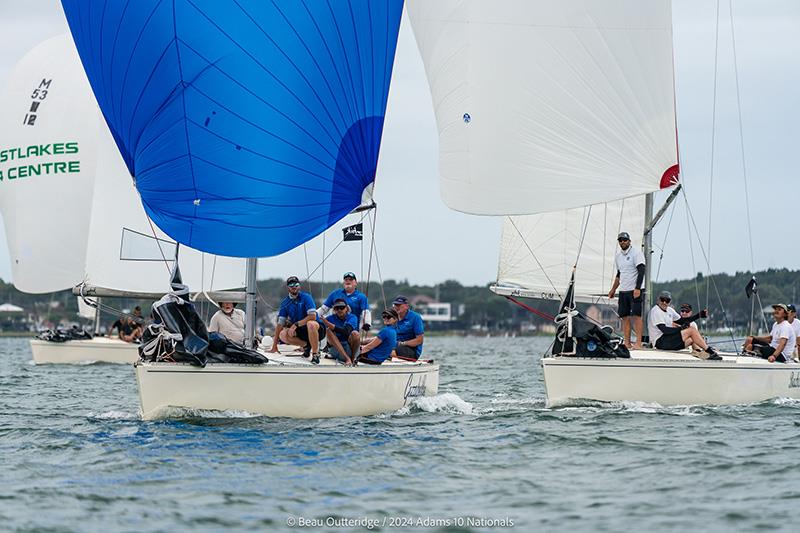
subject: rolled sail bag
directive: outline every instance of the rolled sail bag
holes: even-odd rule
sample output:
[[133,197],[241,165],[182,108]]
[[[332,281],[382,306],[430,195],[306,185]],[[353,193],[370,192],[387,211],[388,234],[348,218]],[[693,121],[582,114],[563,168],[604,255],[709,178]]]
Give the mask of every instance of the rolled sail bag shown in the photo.
[[202,367],[206,366],[209,343],[208,332],[204,323],[197,313],[193,305],[174,294],[167,294],[159,301],[154,304],[153,311],[158,323],[153,327],[148,327],[145,333],[140,354],[144,360],[183,362]]
[[258,365],[268,363],[268,358],[254,350],[248,349],[241,345],[234,343],[218,332],[213,332],[209,334],[208,363],[220,363],[251,364]]

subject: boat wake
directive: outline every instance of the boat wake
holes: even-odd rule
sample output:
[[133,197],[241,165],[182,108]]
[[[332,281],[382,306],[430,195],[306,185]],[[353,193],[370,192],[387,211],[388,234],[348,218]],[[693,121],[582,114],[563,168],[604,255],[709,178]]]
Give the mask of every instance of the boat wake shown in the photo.
[[121,411],[112,410],[100,413],[90,412],[85,416],[89,419],[94,420],[137,420],[141,417],[136,413]]
[[410,414],[422,412],[433,413],[446,413],[464,415],[469,415],[474,414],[474,408],[472,404],[464,400],[455,393],[448,392],[431,396],[415,398],[409,402],[409,404],[392,414],[402,416]]
[[[168,419],[172,420],[201,419],[246,419],[263,417],[264,415],[243,410],[214,410],[187,408],[172,407],[160,408],[152,417],[152,420],[161,420]],[[141,412],[138,416],[141,418]]]

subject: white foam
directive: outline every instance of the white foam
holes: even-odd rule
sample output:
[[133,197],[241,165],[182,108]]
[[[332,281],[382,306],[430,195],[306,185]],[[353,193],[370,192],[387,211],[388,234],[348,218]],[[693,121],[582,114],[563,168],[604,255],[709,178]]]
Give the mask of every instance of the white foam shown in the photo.
[[169,407],[159,409],[154,415],[152,419],[174,419],[197,418],[219,419],[222,418],[241,419],[261,417],[265,415],[250,412],[243,410],[214,410],[187,408]]
[[441,412],[466,415],[473,414],[474,410],[473,405],[454,393],[447,392],[433,396],[428,396],[416,398],[412,401],[410,407],[414,408],[427,412]]
[[780,397],[773,400],[772,401],[775,405],[786,406],[796,407],[800,407],[800,399],[784,397]]
[[111,410],[106,412],[101,413],[97,413],[91,412],[86,415],[88,419],[89,418],[99,420],[135,420],[139,418],[138,413],[132,413],[128,412]]

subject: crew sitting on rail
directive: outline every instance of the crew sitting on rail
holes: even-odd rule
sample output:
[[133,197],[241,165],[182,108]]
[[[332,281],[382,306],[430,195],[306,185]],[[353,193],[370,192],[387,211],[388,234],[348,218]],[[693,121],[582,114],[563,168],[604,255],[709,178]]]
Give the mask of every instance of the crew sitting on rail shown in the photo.
[[[353,356],[358,353],[359,341],[359,337],[357,332],[358,324],[358,320],[354,314],[349,312],[349,307],[344,299],[336,299],[333,303],[333,314],[327,317],[323,316],[321,319],[326,329],[326,337],[329,347],[329,356],[334,359],[347,365],[351,365]],[[356,332],[355,336],[351,335]]]
[[384,325],[376,336],[367,341],[361,348],[361,353],[356,362],[372,365],[379,365],[391,357],[397,344],[397,332],[396,325],[398,322],[398,313],[393,309],[387,309],[382,312],[382,317]]
[[775,320],[769,336],[748,336],[744,345],[745,354],[754,355],[766,359],[770,362],[790,362],[796,345],[796,336],[792,327],[787,320],[789,313],[789,307],[784,304],[774,304],[772,307]]
[[123,341],[130,343],[138,341],[141,337],[143,329],[141,324],[137,324],[131,316],[127,315],[121,315],[119,319],[113,323],[111,327],[108,331],[108,337],[112,337],[112,331],[116,328],[118,338]]
[[350,335],[352,345],[358,346],[360,342],[359,324],[364,331],[368,331],[371,327],[371,314],[367,296],[361,292],[357,290],[357,280],[354,272],[348,271],[343,274],[343,287],[334,290],[329,295],[323,304],[317,310],[317,316],[321,318],[328,315],[336,300],[342,299],[349,307],[351,313],[357,318],[357,326]]
[[300,291],[301,284],[297,276],[292,276],[287,279],[288,296],[283,299],[280,306],[271,352],[277,352],[279,340],[285,343],[304,348],[304,357],[311,355],[311,364],[319,364],[319,324],[316,319],[316,306],[312,296],[308,293]]
[[[657,303],[650,311],[648,317],[648,332],[654,347],[661,350],[675,351],[690,347],[695,347],[706,352],[709,360],[722,360],[714,348],[708,346],[697,328],[690,327],[693,317],[688,317],[685,321],[670,305],[673,296],[667,291],[662,291],[659,295]],[[708,314],[704,311],[696,316],[698,317]]]
[[395,349],[395,356],[402,359],[417,360],[422,353],[424,338],[424,324],[421,315],[411,310],[409,306],[408,299],[404,296],[397,296],[393,301],[392,305],[398,316],[397,326],[397,345]]
[[[792,327],[795,333],[796,337],[800,339],[800,320],[797,319],[797,315],[796,308],[795,304],[789,304],[787,307],[789,311],[789,315],[787,320]],[[798,352],[798,348],[796,348],[792,358],[797,361],[799,353]]]
[[237,303],[218,301],[219,309],[212,317],[209,323],[208,332],[217,332],[236,344],[243,345],[245,336],[245,315],[244,311],[235,308]]
[[[695,329],[699,331],[696,321],[699,319],[708,317],[708,313],[706,309],[701,310],[699,313],[693,314],[693,306],[689,303],[683,303],[680,307],[680,319],[675,322],[682,326],[687,325],[687,327]],[[692,344],[692,348],[696,350],[702,351],[701,347]]]

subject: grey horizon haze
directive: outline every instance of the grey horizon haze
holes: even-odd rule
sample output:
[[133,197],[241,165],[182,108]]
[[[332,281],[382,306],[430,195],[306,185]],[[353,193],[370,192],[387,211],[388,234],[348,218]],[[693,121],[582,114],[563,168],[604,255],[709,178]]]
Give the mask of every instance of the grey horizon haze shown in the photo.
[[[796,158],[800,137],[800,2],[790,0],[732,1],[736,64],[731,36],[732,25],[728,2],[673,0],[676,83],[681,176],[702,243],[698,243],[682,198],[655,231],[654,275],[659,280],[693,277],[698,271],[707,271],[704,259],[711,233],[711,268],[714,273],[792,267],[800,262],[800,249],[792,239],[798,200]],[[404,15],[395,62],[374,197],[379,206],[376,227],[376,247],[382,279],[407,279],[413,284],[435,284],[451,278],[466,284],[484,284],[496,278],[501,218],[471,216],[447,209],[438,192],[438,137],[424,70],[408,21]],[[67,30],[58,0],[30,0],[0,3],[0,84],[25,52],[46,39]],[[324,253],[321,238],[281,256],[260,260],[259,278],[307,275],[319,265]],[[369,249],[354,243],[343,243],[324,265],[326,281],[338,279],[343,271],[355,270],[362,279],[367,277]],[[720,5],[713,200],[709,202],[711,187],[711,153],[716,15]],[[737,69],[753,240],[752,261],[749,247],[735,75]],[[341,241],[341,227],[356,221],[352,215],[326,232],[324,248],[327,254]],[[0,234],[0,279],[10,280],[10,266],[4,230]],[[373,264],[369,277],[378,280],[378,265]],[[656,205],[667,195],[659,192]],[[321,268],[310,277],[320,279]]]

